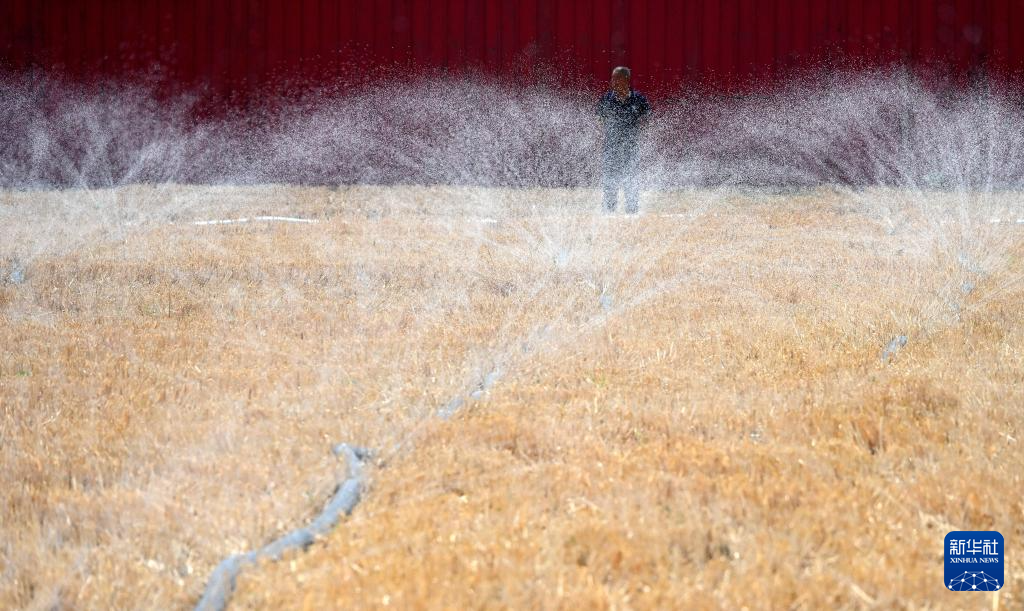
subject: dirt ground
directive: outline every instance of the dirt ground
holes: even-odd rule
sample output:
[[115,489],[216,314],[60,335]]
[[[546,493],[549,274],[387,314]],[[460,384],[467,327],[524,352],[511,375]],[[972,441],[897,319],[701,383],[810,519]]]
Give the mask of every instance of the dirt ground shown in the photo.
[[[195,604],[213,567],[226,555],[257,548],[317,515],[346,469],[330,450],[341,441],[374,449],[364,499],[338,527],[307,550],[242,571],[233,608],[987,608],[1024,606],[1024,474],[1024,224],[952,225],[911,215],[893,224],[891,212],[907,205],[899,193],[820,190],[792,193],[678,191],[650,194],[640,218],[596,214],[597,192],[423,187],[199,187],[168,185],[109,191],[0,193],[0,487],[0,608],[185,608]],[[952,529],[1001,531],[1008,547],[1005,589],[997,595],[949,593],[943,585],[943,537]],[[958,263],[968,241],[981,268]],[[882,357],[889,341],[903,334],[907,344]],[[461,404],[448,419],[438,411]]]

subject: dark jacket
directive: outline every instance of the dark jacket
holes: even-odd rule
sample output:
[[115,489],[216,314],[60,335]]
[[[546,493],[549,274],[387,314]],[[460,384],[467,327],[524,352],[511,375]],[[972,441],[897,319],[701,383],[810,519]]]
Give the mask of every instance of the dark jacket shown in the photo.
[[636,91],[631,89],[628,97],[621,102],[613,91],[608,91],[601,99],[597,108],[597,113],[604,120],[605,140],[605,150],[612,149],[632,148],[636,146],[640,132],[651,112],[651,107],[646,97]]

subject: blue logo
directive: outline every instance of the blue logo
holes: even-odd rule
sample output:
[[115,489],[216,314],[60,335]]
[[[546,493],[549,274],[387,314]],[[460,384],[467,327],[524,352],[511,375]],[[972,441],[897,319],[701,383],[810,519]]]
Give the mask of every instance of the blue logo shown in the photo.
[[945,538],[945,585],[948,590],[957,591],[996,591],[1002,589],[1004,582],[1004,560],[1005,556],[1003,535],[996,531],[954,531],[947,534]]

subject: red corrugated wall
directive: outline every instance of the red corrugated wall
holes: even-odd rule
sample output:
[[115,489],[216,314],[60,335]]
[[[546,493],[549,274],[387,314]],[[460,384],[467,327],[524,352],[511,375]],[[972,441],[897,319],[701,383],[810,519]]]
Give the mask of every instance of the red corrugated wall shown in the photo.
[[0,0],[0,61],[15,71],[35,66],[85,78],[98,74],[116,76],[160,67],[162,81],[175,87],[207,86],[214,92],[248,97],[286,79],[295,82],[345,79],[354,74],[400,73],[426,67],[518,74],[548,68],[546,73],[581,79],[595,88],[602,87],[612,66],[623,63],[633,67],[639,86],[657,95],[677,91],[682,86],[733,93],[767,86],[805,68],[823,65],[887,65],[902,61],[927,74],[963,79],[980,67],[1004,80],[1024,69],[1024,15],[1024,0],[367,0],[342,2],[319,0]]

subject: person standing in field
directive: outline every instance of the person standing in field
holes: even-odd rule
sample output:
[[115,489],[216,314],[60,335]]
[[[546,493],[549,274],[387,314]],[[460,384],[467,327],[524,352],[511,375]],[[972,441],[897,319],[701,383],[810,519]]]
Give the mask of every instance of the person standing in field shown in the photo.
[[618,194],[621,187],[624,193],[626,213],[633,214],[638,212],[639,187],[636,178],[636,161],[641,132],[646,124],[651,113],[651,107],[646,97],[631,87],[631,72],[629,68],[621,66],[612,71],[609,91],[602,97],[598,105],[597,112],[604,124],[604,143],[602,157],[602,183],[604,208],[606,212],[614,212],[617,206]]

